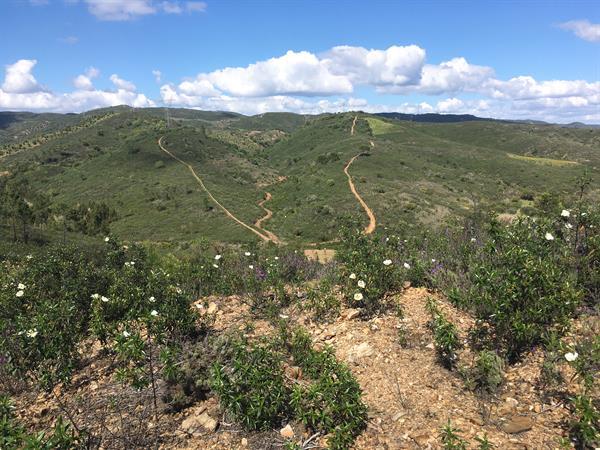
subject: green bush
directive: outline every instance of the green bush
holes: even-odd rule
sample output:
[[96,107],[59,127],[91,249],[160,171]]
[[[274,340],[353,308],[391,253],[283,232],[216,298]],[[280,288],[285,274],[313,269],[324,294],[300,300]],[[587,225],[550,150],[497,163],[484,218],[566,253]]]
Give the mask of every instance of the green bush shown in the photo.
[[462,347],[456,326],[446,319],[435,303],[431,296],[427,301],[427,308],[432,316],[432,319],[429,324],[434,334],[434,341],[437,354],[439,359],[443,366],[449,369],[453,369],[456,365],[458,357],[456,351]]
[[552,222],[541,220],[521,219],[506,227],[492,222],[490,240],[485,245],[482,258],[475,263],[469,275],[472,286],[468,294],[479,319],[476,332],[494,343],[505,355],[514,360],[524,351],[541,342],[543,335],[550,330],[563,330],[568,326],[569,320],[582,296],[576,285],[575,274],[571,268],[565,243]]
[[475,382],[480,389],[491,393],[496,392],[503,380],[504,361],[493,351],[484,350],[478,353],[473,372],[473,377]]

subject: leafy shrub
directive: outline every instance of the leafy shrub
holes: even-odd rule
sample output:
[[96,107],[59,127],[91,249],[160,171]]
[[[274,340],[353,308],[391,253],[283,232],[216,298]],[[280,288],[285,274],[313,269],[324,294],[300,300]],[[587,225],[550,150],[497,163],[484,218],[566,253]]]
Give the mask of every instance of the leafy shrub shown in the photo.
[[431,296],[427,301],[427,308],[432,316],[430,326],[433,331],[436,351],[440,361],[444,367],[451,369],[455,367],[458,357],[456,351],[462,347],[456,326],[446,319],[443,314],[438,308]]
[[316,287],[309,287],[307,292],[306,299],[303,303],[303,307],[312,313],[314,320],[318,322],[326,322],[335,319],[339,314],[341,305],[340,301],[335,292],[333,284],[331,279],[327,277],[320,280]]
[[219,396],[222,407],[248,430],[265,430],[279,425],[288,413],[289,403],[289,390],[284,383],[284,373],[282,365],[282,356],[270,344],[259,344],[251,345],[241,340],[234,343],[232,360],[225,364],[216,364],[213,370],[213,389]]
[[578,443],[578,447],[583,448],[596,448],[600,443],[600,407],[597,400],[595,401],[585,395],[580,395],[572,399],[572,405],[574,418],[571,422],[571,437]]
[[514,359],[531,346],[541,343],[544,333],[551,329],[564,330],[582,295],[576,288],[573,271],[569,267],[562,238],[554,230],[553,224],[542,220],[521,219],[506,227],[494,222],[491,225],[491,238],[484,248],[482,259],[475,263],[469,275],[473,286],[469,293],[479,320],[476,331],[495,343],[510,359]]
[[456,428],[452,425],[450,420],[448,420],[447,424],[442,427],[440,434],[440,438],[442,442],[444,450],[467,450],[467,444],[465,440],[461,438],[459,434],[462,430]]
[[483,390],[492,393],[496,391],[503,381],[503,373],[504,361],[493,351],[484,350],[478,353],[473,372],[473,377],[478,387]]

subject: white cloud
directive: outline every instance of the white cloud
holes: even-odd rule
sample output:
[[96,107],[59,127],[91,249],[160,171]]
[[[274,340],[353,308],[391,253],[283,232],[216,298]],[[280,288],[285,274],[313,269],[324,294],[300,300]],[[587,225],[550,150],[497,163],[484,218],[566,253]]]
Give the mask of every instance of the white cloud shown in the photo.
[[198,12],[204,12],[208,6],[205,2],[197,1],[190,1],[168,0],[159,1],[149,0],[83,0],[87,3],[89,12],[101,20],[108,21],[126,21],[135,19],[143,16],[156,14],[162,12],[169,14],[182,14],[184,11],[189,13]]
[[573,31],[575,35],[582,39],[592,42],[600,42],[600,24],[596,24],[592,23],[587,20],[573,20],[558,25],[563,29]]
[[71,45],[77,44],[79,42],[79,38],[76,36],[66,36],[68,37],[60,38],[59,40],[60,42]]
[[73,81],[75,87],[80,90],[84,90],[89,91],[94,90],[94,85],[93,87],[92,79],[99,76],[99,70],[93,67],[87,69],[85,74],[81,74],[76,77]]
[[20,60],[14,64],[6,66],[5,80],[0,91],[0,110],[50,111],[59,112],[78,112],[96,108],[125,104],[137,107],[155,106],[155,103],[143,94],[135,92],[135,86],[115,76],[120,86],[112,80],[119,89],[115,91],[98,90],[93,87],[91,80],[99,75],[99,71],[92,66],[83,74],[74,79],[74,84],[78,90],[70,93],[56,93],[45,90],[40,86],[31,72],[36,63],[36,60]]
[[153,5],[151,0],[84,0],[88,5],[89,11],[100,20],[113,21],[122,21],[131,20],[137,17],[156,13],[157,9]]
[[160,83],[162,78],[162,74],[160,70],[155,69],[151,71],[154,77],[156,82],[159,83]]
[[335,47],[325,54],[323,61],[333,74],[340,76],[346,76],[355,84],[368,84],[376,86],[401,86],[418,82],[426,54],[425,50],[415,45],[409,46],[392,46],[385,50],[366,49],[362,47],[342,46]]
[[136,86],[131,82],[120,78],[117,74],[112,74],[110,77],[111,82],[120,90],[124,90],[129,92],[133,92],[136,90]]
[[40,86],[31,72],[34,67],[37,63],[37,60],[32,60],[22,59],[13,64],[5,66],[6,68],[6,73],[4,82],[2,85],[2,90],[9,93],[28,93],[42,90]]

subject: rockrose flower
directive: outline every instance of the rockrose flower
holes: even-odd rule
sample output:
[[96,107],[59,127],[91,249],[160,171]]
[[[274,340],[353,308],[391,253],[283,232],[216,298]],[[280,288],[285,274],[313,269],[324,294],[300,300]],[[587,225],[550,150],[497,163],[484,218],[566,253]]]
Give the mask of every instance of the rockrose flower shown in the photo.
[[388,266],[392,264],[392,260],[391,259],[387,259],[383,261],[383,264],[386,266]]
[[356,275],[355,273],[351,273],[349,276],[350,279],[356,279]]
[[547,232],[546,231],[545,238],[545,239],[549,241],[553,241],[554,240],[554,236],[551,233]]
[[568,362],[572,362],[576,360],[578,357],[578,353],[576,352],[569,352],[565,354],[565,358]]
[[361,288],[365,288],[366,284],[365,281],[361,280],[360,279],[357,283],[357,285]]
[[358,292],[356,293],[355,293],[353,298],[354,298],[355,301],[361,301],[363,298],[363,294],[359,292]]
[[570,211],[563,209],[561,212],[561,216],[564,217],[570,217]]

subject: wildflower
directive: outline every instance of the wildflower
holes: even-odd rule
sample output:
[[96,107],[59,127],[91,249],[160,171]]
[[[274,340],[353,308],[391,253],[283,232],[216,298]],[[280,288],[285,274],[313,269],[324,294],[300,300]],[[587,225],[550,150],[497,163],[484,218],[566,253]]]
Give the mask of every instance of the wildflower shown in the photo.
[[183,292],[181,288],[177,286],[175,289],[175,292],[178,294],[182,294],[182,292]]
[[363,298],[363,294],[359,292],[358,292],[354,294],[354,300],[357,301],[361,301]]
[[27,260],[30,260],[34,257],[30,254],[28,254],[26,257]]
[[106,297],[105,296],[101,296],[101,301],[106,303],[107,302],[110,300]]
[[156,297],[152,296],[149,298],[149,302],[153,303],[155,302],[155,298]]
[[365,288],[366,285],[365,281],[361,280],[360,279],[357,283],[360,288]]
[[248,269],[254,269],[254,266],[252,265],[247,266],[250,268]]
[[406,263],[403,263],[404,268],[406,269],[410,269],[410,267],[411,267],[409,263],[405,262]]
[[474,237],[473,236],[470,240],[470,242],[475,243],[476,242],[476,238]]
[[110,239],[108,236],[104,238],[104,240],[105,242],[109,242],[110,240]]
[[122,334],[123,336],[123,337],[127,338],[130,337],[130,333],[128,331],[124,330]]
[[217,254],[214,259],[216,260],[220,260],[222,257],[222,255],[221,254]]
[[383,261],[383,264],[386,266],[388,266],[392,264],[392,260],[391,259],[387,259]]
[[246,251],[246,252],[244,253],[246,257],[251,256],[251,252]]
[[121,247],[125,250],[128,250],[130,248],[126,245],[124,245]]
[[567,229],[572,229],[573,227],[573,225],[569,223],[566,223],[565,226]]
[[152,310],[150,313],[150,315],[154,317],[158,316],[158,312],[156,310]]
[[551,233],[547,232],[546,231],[545,238],[545,239],[549,241],[553,241],[554,240],[554,236]]
[[28,338],[35,338],[38,334],[38,330],[35,328],[28,330],[26,334]]
[[220,267],[216,264],[213,264],[213,267],[218,269]]
[[275,255],[274,260],[278,260],[279,258],[280,257],[276,256]]
[[91,297],[94,300],[99,300],[101,298],[100,294],[94,293],[96,294],[92,294]]
[[23,290],[27,287],[24,284],[20,283],[18,284],[18,288],[19,290]]
[[570,211],[563,209],[561,212],[561,216],[564,217],[570,217]]
[[351,273],[349,276],[350,279],[356,279],[356,275],[355,273]]
[[195,303],[196,308],[201,309],[205,308],[204,307],[201,303],[197,303],[196,305]]
[[19,298],[23,296],[24,295],[24,291],[23,290],[19,290],[18,292],[17,290],[16,297],[20,297]]
[[435,261],[437,260],[432,258],[431,261],[433,263],[437,262]]
[[568,362],[572,362],[576,360],[578,357],[578,353],[576,352],[569,352],[565,354],[565,358]]

